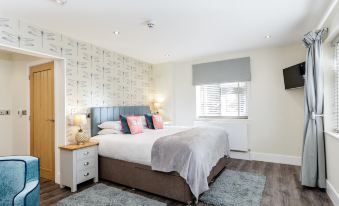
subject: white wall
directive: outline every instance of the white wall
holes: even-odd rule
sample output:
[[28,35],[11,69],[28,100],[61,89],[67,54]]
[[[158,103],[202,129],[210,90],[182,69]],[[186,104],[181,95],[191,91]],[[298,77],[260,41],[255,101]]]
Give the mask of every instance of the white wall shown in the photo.
[[[173,118],[173,114],[174,110],[172,101],[174,93],[173,83],[172,78],[173,80],[173,72],[171,69],[171,65],[167,64],[161,66],[163,69],[154,70],[154,79],[156,79],[158,83],[156,87],[156,89],[161,92],[159,93],[155,92],[155,100],[157,101],[161,101],[162,108],[159,109],[159,112],[162,114],[165,121],[172,120]],[[166,93],[165,93],[161,91],[166,91]],[[165,111],[163,109],[164,107]]]
[[[1,140],[2,142],[0,151],[0,155],[30,155],[29,112],[29,66],[39,62],[48,61],[48,60],[26,55],[22,55],[18,54],[1,52],[0,57],[0,96],[1,94],[0,105],[1,109],[11,109],[11,116],[0,116]],[[27,110],[27,116],[22,116],[17,113],[23,110]]]
[[328,185],[327,189],[330,197],[333,201],[335,205],[339,205],[339,165],[338,161],[339,153],[339,135],[333,133],[333,128],[334,124],[333,119],[334,107],[333,107],[334,81],[334,70],[335,66],[334,57],[334,48],[331,42],[339,33],[339,5],[338,3],[331,15],[325,23],[325,27],[329,27],[329,33],[328,37],[325,42],[324,47],[324,56],[323,67],[325,71],[325,82],[324,87],[325,91],[324,107],[324,111],[325,131],[327,132],[325,135],[326,155],[327,173],[327,181]]
[[[30,90],[29,85],[29,66],[33,64],[33,62],[46,61],[39,58],[30,56],[17,54],[12,54],[12,66],[13,74],[11,82],[12,83],[12,87],[11,91],[12,95],[13,125],[13,144],[14,148],[13,150],[13,154],[18,155],[30,155],[30,126],[29,122],[30,108],[30,101],[29,94]],[[17,112],[22,112],[20,111],[25,110],[28,112],[27,115],[22,116]]]
[[300,44],[274,48],[261,49],[250,51],[222,54],[201,58],[197,60],[156,65],[154,67],[156,75],[155,82],[156,93],[163,95],[167,101],[163,106],[163,113],[170,117],[173,122],[178,125],[193,125],[195,118],[195,89],[192,85],[192,64],[251,56],[251,72],[252,76],[249,109],[249,128],[250,148],[252,152],[259,153],[265,153],[285,155],[300,158],[302,147],[303,121],[303,111],[304,107],[303,103],[303,89],[285,90],[284,86],[282,69],[301,62],[305,60],[306,52],[305,48]]
[[[11,71],[12,66],[12,62],[10,54],[0,53],[0,110],[11,110],[12,106],[12,96],[10,92],[9,93],[9,88],[11,84],[12,70]],[[5,155],[9,155],[13,153],[12,130],[12,117],[13,113],[12,112],[10,116],[6,115],[4,116],[0,115],[0,142],[1,140],[0,149],[0,156]]]

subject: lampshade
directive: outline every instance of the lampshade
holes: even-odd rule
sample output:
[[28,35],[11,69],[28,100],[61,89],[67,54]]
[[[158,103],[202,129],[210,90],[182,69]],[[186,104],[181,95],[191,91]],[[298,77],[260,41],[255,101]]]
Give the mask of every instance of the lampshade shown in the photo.
[[87,119],[85,114],[76,114],[74,115],[73,124],[77,126],[81,126],[87,124]]
[[154,102],[153,104],[156,109],[159,109],[161,105],[160,102]]

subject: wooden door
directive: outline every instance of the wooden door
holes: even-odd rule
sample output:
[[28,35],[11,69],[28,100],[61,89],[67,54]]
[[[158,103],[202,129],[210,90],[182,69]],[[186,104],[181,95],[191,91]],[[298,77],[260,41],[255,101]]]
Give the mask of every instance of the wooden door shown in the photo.
[[31,155],[40,158],[40,176],[47,179],[54,181],[55,175],[55,135],[54,106],[54,62],[44,64],[34,66],[30,68],[30,105],[31,112],[30,121],[30,130],[31,128],[30,137]]

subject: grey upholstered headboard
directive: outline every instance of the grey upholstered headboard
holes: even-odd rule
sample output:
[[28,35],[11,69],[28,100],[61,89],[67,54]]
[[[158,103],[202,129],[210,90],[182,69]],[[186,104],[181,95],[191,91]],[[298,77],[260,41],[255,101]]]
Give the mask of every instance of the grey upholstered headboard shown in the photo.
[[119,116],[120,114],[127,115],[140,115],[140,116],[150,112],[150,107],[148,106],[116,106],[112,107],[95,107],[91,108],[91,135],[92,137],[97,135],[97,134],[100,130],[101,129],[97,126],[106,121],[117,121],[119,120]]

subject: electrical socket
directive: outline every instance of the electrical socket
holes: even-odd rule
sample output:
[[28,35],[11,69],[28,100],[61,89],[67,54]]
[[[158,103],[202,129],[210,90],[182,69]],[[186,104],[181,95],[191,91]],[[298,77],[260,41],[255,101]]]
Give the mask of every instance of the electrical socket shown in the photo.
[[0,110],[0,115],[10,115],[10,110]]

